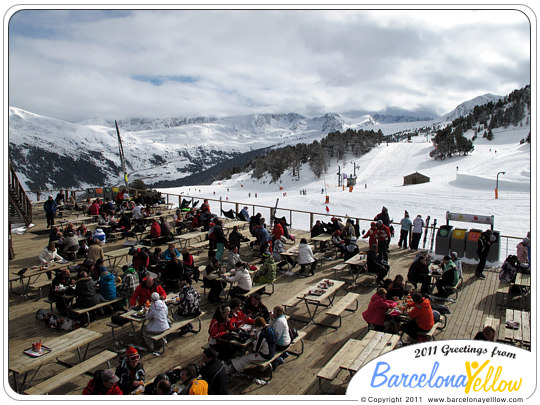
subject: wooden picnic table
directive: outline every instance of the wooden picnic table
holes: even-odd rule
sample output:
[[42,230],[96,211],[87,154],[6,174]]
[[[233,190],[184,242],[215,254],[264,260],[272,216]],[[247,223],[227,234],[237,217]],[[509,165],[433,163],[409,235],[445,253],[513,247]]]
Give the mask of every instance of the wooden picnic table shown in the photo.
[[506,316],[505,323],[501,324],[501,328],[504,328],[504,340],[508,341],[511,343],[521,346],[530,346],[531,341],[530,330],[530,313],[525,311],[510,309],[506,309]]
[[[55,361],[62,364],[63,362],[58,359],[61,355],[76,349],[80,363],[85,360],[90,344],[100,338],[103,334],[84,328],[80,328],[68,333],[44,341],[42,344],[52,350],[48,353],[37,357],[32,357],[22,352],[18,353],[9,352],[9,369],[13,375],[16,392],[20,393],[24,391],[26,385],[31,383],[43,365],[52,361]],[[28,382],[27,381],[28,373],[32,370],[36,370]],[[82,356],[80,348],[86,345],[86,348]],[[18,381],[21,375],[24,375],[22,382]],[[28,342],[29,348],[32,342]]]
[[320,371],[317,375],[321,389],[323,380],[331,381],[336,378],[341,369],[348,370],[352,376],[365,365],[374,359],[394,349],[399,341],[399,335],[392,334],[370,330],[363,339],[349,339],[324,367]]
[[175,238],[175,242],[179,243],[179,248],[184,248],[189,246],[192,240],[197,239],[204,238],[207,233],[208,232],[199,231],[195,231],[197,232],[189,232],[184,234],[178,235]]
[[330,242],[332,239],[332,235],[327,233],[323,233],[316,236],[310,238],[310,241],[313,242],[320,242],[318,251],[319,250],[321,250],[325,243]]
[[104,257],[108,260],[109,268],[113,272],[116,267],[117,264],[125,255],[126,259],[130,251],[133,247],[137,248],[137,246],[141,246],[143,245],[139,245],[135,244],[135,245],[131,247],[127,247],[113,250],[108,252],[104,252]]
[[[304,301],[309,317],[308,323],[317,324],[314,320],[320,306],[327,307],[332,306],[336,293],[346,282],[343,281],[325,279],[308,287],[304,292],[299,294],[296,298]],[[331,285],[326,288],[320,288],[321,283],[326,282],[327,280]],[[327,299],[329,303],[322,303]],[[321,295],[316,295],[318,290]],[[313,312],[310,306],[314,306]]]
[[30,285],[36,282],[42,274],[43,274],[69,267],[69,262],[65,260],[65,263],[60,262],[56,262],[50,263],[46,268],[44,265],[31,267],[26,270],[23,275],[18,273],[23,270],[22,268],[16,271],[11,271],[11,275],[9,277],[9,287],[10,291],[14,292],[13,287],[13,283],[18,281],[22,289],[21,295],[26,297],[27,296]]

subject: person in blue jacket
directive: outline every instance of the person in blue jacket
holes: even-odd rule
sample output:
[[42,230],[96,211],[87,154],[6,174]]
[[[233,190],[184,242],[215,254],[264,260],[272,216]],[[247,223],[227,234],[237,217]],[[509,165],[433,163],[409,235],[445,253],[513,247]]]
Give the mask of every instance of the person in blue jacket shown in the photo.
[[44,204],[44,209],[46,214],[47,224],[47,228],[48,228],[53,225],[54,225],[54,220],[58,205],[57,204],[52,195],[49,195],[48,199]]
[[408,241],[409,237],[409,233],[411,229],[413,224],[409,217],[409,214],[407,210],[405,210],[404,218],[402,219],[401,220],[401,225],[400,238],[398,244],[399,248],[404,247],[402,248],[407,249]]
[[116,293],[115,278],[113,274],[111,274],[105,266],[100,266],[101,271],[98,283],[99,284],[98,293],[99,298],[101,302],[110,301],[116,299]]

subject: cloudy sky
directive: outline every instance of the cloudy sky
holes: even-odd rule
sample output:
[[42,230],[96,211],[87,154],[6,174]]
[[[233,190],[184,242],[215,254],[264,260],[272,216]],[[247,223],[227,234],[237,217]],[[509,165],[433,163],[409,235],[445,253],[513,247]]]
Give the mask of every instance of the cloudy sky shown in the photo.
[[40,10],[20,9],[9,19],[9,104],[38,114],[74,122],[97,117],[107,118],[205,116],[293,112],[313,116],[329,112],[344,112],[354,110],[378,111],[391,107],[447,113],[462,102],[485,93],[503,95],[530,83],[531,44],[529,20],[523,10],[313,10],[210,10]]

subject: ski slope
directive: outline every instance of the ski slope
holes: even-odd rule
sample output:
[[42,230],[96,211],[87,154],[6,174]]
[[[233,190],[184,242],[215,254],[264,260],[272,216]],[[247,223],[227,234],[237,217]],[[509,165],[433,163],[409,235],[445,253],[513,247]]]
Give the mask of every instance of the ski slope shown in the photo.
[[[386,206],[392,219],[398,223],[407,209],[412,219],[419,213],[424,219],[429,215],[440,224],[446,223],[446,211],[487,216],[495,215],[495,229],[503,234],[523,238],[531,228],[531,156],[529,144],[519,144],[520,140],[528,136],[529,127],[494,130],[494,141],[479,138],[474,142],[475,150],[467,156],[454,156],[443,161],[436,161],[429,157],[429,151],[433,149],[431,142],[422,137],[413,137],[412,142],[382,144],[358,159],[347,158],[343,161],[332,162],[323,178],[316,179],[306,165],[300,171],[300,179],[292,178],[290,173],[285,173],[279,184],[269,182],[269,178],[258,180],[252,179],[249,173],[235,175],[232,179],[208,186],[161,189],[161,191],[178,194],[182,193],[196,196],[270,206],[274,206],[279,197],[279,207],[325,213],[328,205],[330,214],[366,218],[372,218],[381,211],[382,206]],[[338,164],[342,173],[352,174],[354,169],[356,163],[357,186],[351,191],[337,187]],[[402,177],[417,171],[430,178],[428,183],[404,186]],[[487,226],[463,222],[450,222],[454,227],[487,229]],[[499,177],[499,198],[495,199],[496,174],[505,171]],[[509,251],[513,252],[519,240],[509,240]],[[325,204],[325,195],[320,192],[325,187],[330,200],[330,204]],[[306,195],[301,195],[300,190],[306,190]],[[395,226],[398,235],[400,226]]]

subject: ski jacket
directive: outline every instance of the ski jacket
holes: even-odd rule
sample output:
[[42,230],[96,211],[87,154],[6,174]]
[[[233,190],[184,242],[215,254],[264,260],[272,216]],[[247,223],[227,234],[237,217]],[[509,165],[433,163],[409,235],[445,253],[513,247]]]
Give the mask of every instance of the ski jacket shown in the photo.
[[390,300],[385,299],[385,298],[378,294],[374,294],[371,298],[367,310],[362,313],[364,320],[369,323],[379,326],[383,326],[385,321],[385,315],[388,309],[395,307],[397,304],[397,302]]
[[417,216],[413,221],[413,233],[422,233],[422,229],[425,225],[425,223],[423,219],[421,217]]

